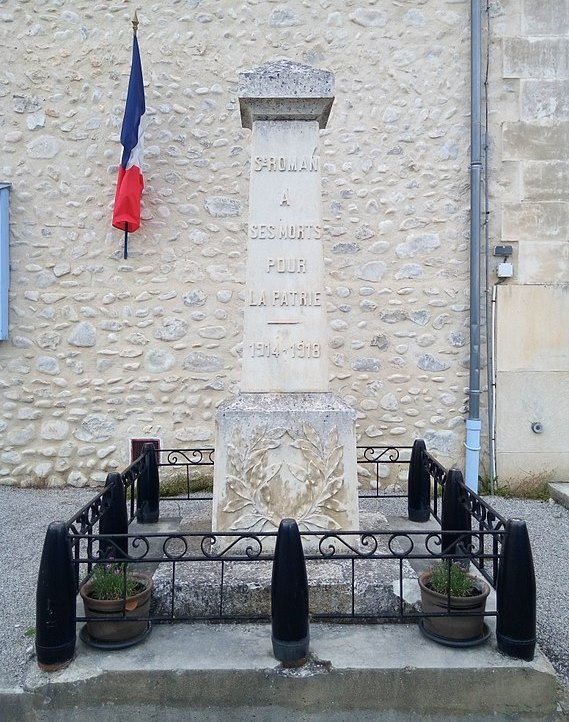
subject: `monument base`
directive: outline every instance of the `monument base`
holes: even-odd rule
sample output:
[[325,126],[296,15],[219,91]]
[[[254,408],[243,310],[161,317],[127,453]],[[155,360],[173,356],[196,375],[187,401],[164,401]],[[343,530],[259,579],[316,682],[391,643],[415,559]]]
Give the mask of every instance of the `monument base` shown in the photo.
[[[271,585],[272,561],[244,562],[232,562],[229,558],[223,570],[223,595],[221,585],[221,563],[212,561],[195,564],[179,564],[174,587],[174,600],[172,604],[172,574],[169,568],[160,569],[153,575],[154,587],[151,614],[168,618],[171,614],[175,620],[186,619],[214,618],[220,614],[237,618],[245,616],[271,616]],[[379,617],[398,617],[402,604],[405,613],[421,611],[416,574],[405,559],[403,563],[403,600],[399,593],[399,569],[395,561],[357,560],[354,583],[351,578],[352,570],[351,559],[333,561],[307,561],[310,617],[343,615],[347,618],[352,613],[372,619]]]
[[355,425],[356,413],[349,405],[332,393],[244,393],[220,405],[216,415],[216,452],[214,475],[212,530],[257,533],[277,530],[282,518],[295,518],[301,531],[344,530],[359,529]]
[[[397,552],[404,556],[404,547],[399,544],[399,539],[377,533],[376,538],[378,546],[372,558],[359,557],[353,563],[352,559],[328,557],[318,553],[316,559],[306,560],[310,617],[342,615],[347,617],[352,614],[374,618],[383,616],[397,618],[403,605],[404,612],[420,611],[420,594],[416,572],[408,559],[398,557]],[[232,541],[228,538],[223,538],[219,551],[225,563],[204,559],[198,563],[180,563],[177,567],[174,581],[170,564],[161,565],[153,576],[152,614],[179,619],[215,618],[219,614],[237,618],[257,615],[271,617],[272,561],[234,561],[223,551]],[[390,527],[387,518],[378,511],[360,510],[361,534],[388,531]],[[196,522],[193,516],[181,521],[180,532],[196,530]],[[360,547],[357,537],[351,537],[347,542],[365,553],[372,547]],[[339,554],[350,550],[337,540],[331,542]],[[308,553],[309,538],[303,537],[303,545]],[[400,595],[400,574],[403,578],[403,599]],[[202,558],[203,553],[196,548],[195,555]],[[397,529],[402,526],[397,518]],[[262,550],[266,551],[266,538]],[[255,552],[256,547],[249,543]]]

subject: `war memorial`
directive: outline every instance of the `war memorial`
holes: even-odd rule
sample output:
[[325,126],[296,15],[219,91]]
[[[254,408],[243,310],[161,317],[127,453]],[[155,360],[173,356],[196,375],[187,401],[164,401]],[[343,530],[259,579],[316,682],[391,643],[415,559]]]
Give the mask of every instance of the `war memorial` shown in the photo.
[[[187,711],[197,719],[346,719],[494,719],[548,720],[556,706],[555,675],[536,644],[536,583],[526,522],[502,517],[477,492],[482,467],[511,479],[525,467],[559,473],[566,459],[556,448],[561,354],[549,324],[539,322],[539,310],[556,307],[562,271],[554,268],[565,207],[547,182],[565,111],[546,103],[542,88],[558,93],[557,76],[542,80],[544,49],[560,45],[550,16],[531,1],[485,8],[458,0],[377,6],[246,3],[239,9],[199,0],[135,13],[132,63],[120,140],[123,147],[114,203],[108,189],[119,123],[117,102],[110,123],[116,138],[102,140],[106,97],[127,79],[99,49],[122,9],[76,3],[7,4],[6,18],[17,30],[3,36],[11,65],[24,48],[45,56],[43,67],[0,77],[13,102],[2,121],[6,183],[0,186],[2,242],[2,323],[2,482],[13,486],[93,488],[94,497],[67,520],[47,520],[38,578],[34,656],[23,696],[9,700],[9,715],[54,722],[84,708],[90,719],[130,719],[137,709],[173,722]],[[503,113],[498,156],[489,160],[494,99]],[[446,587],[435,603],[423,596],[438,565]],[[205,58],[203,77],[186,81],[188,57]],[[469,585],[461,602],[450,581],[456,573]],[[98,244],[106,211],[112,212],[114,229]],[[532,309],[513,331],[507,320],[520,308]],[[143,79],[138,28],[147,42]],[[529,241],[542,234],[540,265]],[[96,590],[98,583],[116,586],[108,598]],[[181,480],[183,491],[166,495],[166,486]],[[502,89],[499,99],[487,93],[490,80]],[[528,139],[539,131],[541,155]],[[484,11],[496,35],[480,26]],[[500,197],[499,222],[489,210]],[[500,52],[502,78],[491,61]],[[519,93],[517,110],[506,95]]]

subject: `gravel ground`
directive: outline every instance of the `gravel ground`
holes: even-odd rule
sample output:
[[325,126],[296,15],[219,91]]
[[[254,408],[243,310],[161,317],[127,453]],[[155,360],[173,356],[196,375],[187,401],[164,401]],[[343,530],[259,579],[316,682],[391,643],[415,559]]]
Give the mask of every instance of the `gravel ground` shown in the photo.
[[569,510],[555,503],[489,497],[488,502],[505,518],[520,518],[526,521],[531,542],[536,576],[537,596],[537,640],[542,650],[552,663],[565,685],[569,684]]
[[52,521],[67,520],[96,493],[94,489],[35,490],[0,487],[0,568],[2,572],[2,582],[0,586],[0,607],[2,611],[0,630],[0,648],[2,652],[2,664],[0,668],[0,688],[16,687],[21,683],[25,665],[33,651],[33,629],[35,625],[35,596],[38,570],[43,543],[48,524]]
[[[50,521],[68,519],[95,494],[93,490],[31,490],[0,487],[0,567],[3,571],[0,589],[0,608],[2,612],[0,631],[0,648],[2,652],[2,666],[0,670],[0,689],[19,686],[23,678],[24,668],[33,651],[33,628],[35,624],[35,592],[38,568],[45,531]],[[518,517],[527,521],[533,552],[537,581],[538,597],[537,602],[538,642],[553,664],[563,682],[569,685],[569,588],[569,511],[557,504],[523,500],[495,498],[488,499],[499,513],[508,518]],[[392,502],[381,507],[386,514],[398,513]]]

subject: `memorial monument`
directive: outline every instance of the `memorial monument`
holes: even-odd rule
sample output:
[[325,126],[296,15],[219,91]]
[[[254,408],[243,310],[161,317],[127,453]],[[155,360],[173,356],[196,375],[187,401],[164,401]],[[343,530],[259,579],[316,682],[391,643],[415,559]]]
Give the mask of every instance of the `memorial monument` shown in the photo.
[[283,517],[295,518],[301,531],[359,529],[355,426],[355,411],[329,390],[326,307],[322,240],[319,130],[325,128],[334,98],[334,74],[282,59],[239,75],[239,101],[243,126],[252,130],[247,267],[241,389],[240,395],[219,405],[216,417],[216,447],[212,530],[258,532],[275,531]]

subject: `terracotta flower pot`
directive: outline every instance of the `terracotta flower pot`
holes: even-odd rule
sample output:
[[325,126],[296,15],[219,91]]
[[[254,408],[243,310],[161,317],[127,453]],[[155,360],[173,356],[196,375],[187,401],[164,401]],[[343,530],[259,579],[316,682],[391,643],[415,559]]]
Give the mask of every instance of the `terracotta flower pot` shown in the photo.
[[[425,631],[443,640],[462,642],[474,641],[482,638],[484,633],[484,619],[483,615],[490,590],[489,584],[475,577],[474,582],[480,593],[474,596],[462,597],[450,597],[450,608],[448,595],[435,592],[427,586],[431,572],[425,572],[420,575],[418,582],[421,590],[423,612],[443,613],[451,615],[443,617],[425,617],[423,623]],[[476,616],[453,616],[453,612],[469,612]]]
[[[113,600],[107,600],[95,599],[89,596],[93,586],[91,581],[86,582],[80,589],[80,594],[82,598],[86,617],[92,618],[86,625],[87,634],[94,640],[105,643],[117,643],[124,642],[142,635],[148,627],[148,620],[130,621],[125,620],[139,617],[147,618],[149,614],[153,581],[151,577],[135,571],[132,576],[144,589],[136,594],[123,599]],[[118,621],[97,621],[97,617],[116,617]]]

